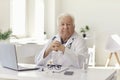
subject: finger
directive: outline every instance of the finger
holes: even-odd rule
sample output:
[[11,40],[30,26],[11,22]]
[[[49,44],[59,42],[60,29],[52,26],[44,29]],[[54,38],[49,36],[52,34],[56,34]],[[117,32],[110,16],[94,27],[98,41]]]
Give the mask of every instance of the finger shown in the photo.
[[58,44],[62,44],[58,41],[54,41],[53,43]]
[[53,49],[52,47],[53,51],[58,51],[59,47],[53,47]]
[[53,43],[52,46],[54,46],[58,47],[62,44],[57,43]]

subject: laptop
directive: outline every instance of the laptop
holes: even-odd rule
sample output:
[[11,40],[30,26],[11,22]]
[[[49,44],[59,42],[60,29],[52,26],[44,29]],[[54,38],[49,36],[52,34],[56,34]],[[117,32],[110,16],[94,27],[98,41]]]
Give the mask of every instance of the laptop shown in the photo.
[[17,56],[16,46],[14,44],[6,43],[0,43],[0,60],[1,64],[3,67],[15,70],[20,71],[31,70],[35,70],[40,68],[37,66],[24,66],[24,67],[19,65],[18,63]]

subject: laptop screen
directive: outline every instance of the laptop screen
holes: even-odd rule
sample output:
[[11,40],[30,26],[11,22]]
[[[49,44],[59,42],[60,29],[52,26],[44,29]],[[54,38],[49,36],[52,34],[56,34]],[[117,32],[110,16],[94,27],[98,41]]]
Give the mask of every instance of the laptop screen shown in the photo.
[[0,43],[0,58],[1,64],[4,68],[5,67],[13,69],[17,69],[18,65],[17,67],[17,60],[16,49],[14,44]]
[[25,66],[27,67],[23,66],[19,66],[18,63],[16,50],[16,46],[14,44],[6,43],[0,43],[0,57],[1,65],[4,67],[19,71],[32,70],[40,69],[39,68],[39,66]]

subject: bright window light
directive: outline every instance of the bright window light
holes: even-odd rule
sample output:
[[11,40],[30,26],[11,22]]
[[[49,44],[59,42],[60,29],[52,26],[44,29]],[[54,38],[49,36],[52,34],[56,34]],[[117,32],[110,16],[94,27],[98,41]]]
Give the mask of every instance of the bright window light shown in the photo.
[[[11,18],[10,22],[11,28],[13,32],[12,34],[17,36],[18,37],[25,37],[29,38],[26,36],[30,36],[28,37],[33,38],[40,41],[44,41],[44,0],[35,0],[31,1],[34,3],[30,3],[32,2],[28,0],[11,0],[11,5],[10,10],[11,8],[10,13],[11,13],[10,16],[10,20]],[[30,6],[30,4],[32,6],[32,10]],[[28,22],[31,21],[32,18],[33,21],[32,22]],[[28,15],[28,14],[32,14],[33,15]],[[30,25],[33,24],[32,26]]]
[[11,9],[10,7],[11,11],[10,9],[11,15],[10,13],[11,17],[10,19],[12,19],[10,21],[12,22],[10,22],[13,33],[11,34],[19,36],[21,36],[25,35],[26,30],[25,32],[26,20],[26,0],[12,0],[11,3]]
[[44,5],[43,0],[35,0],[35,35],[34,36],[39,39],[42,40],[43,39],[44,40],[43,36],[44,38]]

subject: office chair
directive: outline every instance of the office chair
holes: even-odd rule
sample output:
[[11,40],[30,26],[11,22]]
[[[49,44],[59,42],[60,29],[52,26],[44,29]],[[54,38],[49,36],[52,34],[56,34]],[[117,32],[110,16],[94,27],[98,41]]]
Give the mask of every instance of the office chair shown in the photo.
[[110,36],[109,35],[108,40],[106,46],[106,50],[110,52],[108,53],[110,53],[105,65],[106,68],[109,64],[113,54],[114,54],[118,64],[120,65],[119,56],[118,58],[118,53],[117,53],[120,49],[120,37],[116,34],[114,34]]

